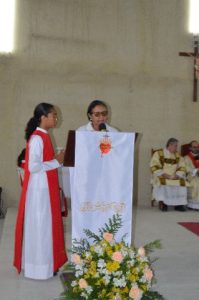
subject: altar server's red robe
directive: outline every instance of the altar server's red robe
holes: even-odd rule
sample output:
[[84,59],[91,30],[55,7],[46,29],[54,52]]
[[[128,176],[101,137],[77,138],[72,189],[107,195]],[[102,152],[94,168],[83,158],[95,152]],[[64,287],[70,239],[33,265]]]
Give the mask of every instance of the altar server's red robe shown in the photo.
[[[54,265],[53,269],[56,271],[67,261],[67,257],[65,249],[63,225],[62,221],[60,204],[60,200],[57,169],[52,169],[54,170],[46,171],[48,183],[50,198],[50,202],[52,218],[52,227],[53,261]],[[15,240],[14,261],[14,265],[17,269],[20,274],[20,270],[21,272],[22,258],[23,232],[24,219],[26,200],[26,194],[29,181],[30,173],[28,169],[29,155],[29,148],[27,143],[26,152],[26,156],[25,173],[23,186],[20,200],[17,219],[15,233]],[[49,161],[54,159],[54,152],[52,144],[49,135],[37,129],[33,134],[38,135],[42,138],[43,142],[43,161]],[[34,214],[34,210],[32,213]]]

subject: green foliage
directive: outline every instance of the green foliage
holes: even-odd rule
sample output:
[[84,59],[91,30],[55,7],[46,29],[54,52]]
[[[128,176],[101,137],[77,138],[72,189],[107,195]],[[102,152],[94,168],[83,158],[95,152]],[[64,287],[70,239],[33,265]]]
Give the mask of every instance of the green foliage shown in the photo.
[[114,215],[113,214],[112,220],[110,217],[108,220],[108,225],[106,222],[103,228],[102,226],[101,230],[100,228],[99,231],[101,239],[103,238],[103,234],[106,232],[112,233],[113,235],[117,235],[116,234],[118,231],[122,226],[122,219],[120,215],[118,214]]
[[122,219],[120,215],[118,214],[114,215],[113,214],[112,220],[110,217],[108,220],[108,224],[106,223],[105,222],[104,227],[100,228],[99,231],[99,235],[98,235],[94,233],[90,230],[88,229],[84,229],[84,232],[89,239],[93,239],[93,243],[98,242],[103,239],[103,235],[105,232],[112,233],[114,236],[122,226]]
[[149,291],[140,299],[143,300],[164,300],[165,298],[160,294],[156,291]]
[[88,229],[84,229],[84,232],[89,239],[93,239],[94,244],[95,242],[99,242],[101,240],[99,236],[98,236],[90,230]]
[[[84,229],[84,233],[86,234],[87,238],[92,239],[94,244],[95,243],[98,242],[103,239],[103,234],[106,232],[112,233],[114,236],[122,226],[122,219],[120,215],[118,214],[114,215],[113,216],[113,217],[108,219],[108,225],[106,222],[104,225],[104,227],[103,227],[98,230],[99,234],[100,235],[95,234],[95,233],[88,229]],[[89,250],[90,246],[90,244],[87,239],[82,239],[79,241],[76,239],[73,240],[72,252],[79,254],[81,254],[86,251]],[[123,241],[126,235],[125,234],[122,238],[122,242]]]
[[162,249],[162,245],[160,240],[156,240],[152,242],[145,245],[144,247],[146,251],[147,254],[154,252],[155,249]]
[[80,255],[86,251],[89,250],[90,246],[90,244],[86,239],[82,239],[79,241],[76,239],[73,240],[72,251],[74,253],[76,253]]

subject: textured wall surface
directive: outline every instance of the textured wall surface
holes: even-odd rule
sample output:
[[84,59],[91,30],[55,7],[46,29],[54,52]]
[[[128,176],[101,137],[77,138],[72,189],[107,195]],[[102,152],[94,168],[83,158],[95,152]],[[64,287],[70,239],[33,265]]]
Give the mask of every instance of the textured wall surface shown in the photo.
[[0,55],[0,95],[1,161],[0,183],[4,191],[3,196],[8,206],[17,205],[20,191],[19,182],[16,171],[16,157],[24,146],[24,128],[32,113],[35,106],[42,101],[53,103],[58,106],[60,113],[60,127],[53,130],[54,141],[57,146],[65,146],[66,137],[69,129],[75,129],[87,122],[86,111],[89,102],[96,98],[105,100],[111,106],[111,124],[124,131],[135,131],[140,133],[136,156],[135,169],[135,189],[136,201],[140,204],[150,204],[150,179],[149,164],[151,148],[163,146],[169,137],[176,137],[183,143],[199,137],[198,130],[198,109],[199,103],[192,103],[193,77],[193,62],[191,58],[179,57],[178,51],[189,51],[193,49],[192,38],[187,29],[188,11],[188,0],[50,0],[18,0],[15,38],[16,50],[14,54],[8,56]]

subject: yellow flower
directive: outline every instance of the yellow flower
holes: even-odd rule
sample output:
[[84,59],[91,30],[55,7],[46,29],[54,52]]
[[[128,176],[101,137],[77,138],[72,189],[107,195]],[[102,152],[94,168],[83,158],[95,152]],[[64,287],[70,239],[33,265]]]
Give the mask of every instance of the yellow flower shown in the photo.
[[137,268],[136,267],[132,267],[134,268],[131,268],[131,274],[136,275],[138,274]]
[[113,300],[115,299],[115,294],[114,293],[110,291],[111,292],[107,293],[107,295],[108,299]]
[[95,252],[95,247],[93,246],[91,246],[90,249],[91,252]]
[[99,297],[103,299],[105,297],[106,293],[106,289],[102,289],[99,293]]
[[145,292],[148,290],[147,285],[142,284],[140,285],[140,289],[141,289]]
[[120,293],[124,294],[129,292],[129,290],[127,286],[125,286],[122,290],[122,292]]
[[73,292],[76,293],[79,291],[78,287],[73,287]]
[[97,268],[96,263],[95,261],[91,261],[87,272],[85,276],[87,278],[91,276],[94,276],[96,273],[96,266]]
[[109,257],[111,257],[113,253],[113,250],[111,248],[107,247],[106,252]]
[[120,266],[120,264],[118,262],[114,261],[112,262],[108,262],[106,266],[106,267],[109,272],[113,272],[118,270]]
[[115,249],[116,251],[120,250],[123,246],[122,243],[119,243],[115,245]]
[[91,261],[90,266],[92,267],[90,268],[96,269],[96,262],[95,261]]
[[96,286],[100,286],[104,284],[105,282],[103,278],[101,278],[97,280],[95,284]]
[[92,261],[92,256],[88,256],[83,260],[87,263],[87,262],[91,263],[89,262]]
[[132,282],[136,282],[139,278],[139,276],[138,275],[130,274],[129,276],[128,274],[128,279]]
[[113,287],[112,291],[115,293],[120,293],[120,288]]

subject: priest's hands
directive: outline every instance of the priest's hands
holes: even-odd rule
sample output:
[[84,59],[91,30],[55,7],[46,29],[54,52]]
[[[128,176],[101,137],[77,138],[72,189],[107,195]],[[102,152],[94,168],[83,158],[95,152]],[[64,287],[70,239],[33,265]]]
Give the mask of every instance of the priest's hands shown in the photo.
[[176,175],[171,176],[171,179],[176,180],[181,178],[179,176],[175,174]]
[[179,176],[175,174],[174,175],[170,175],[165,173],[161,175],[163,176],[162,177],[166,179],[175,180],[179,179]]
[[161,175],[163,176],[162,177],[166,179],[171,179],[171,176],[165,173]]

